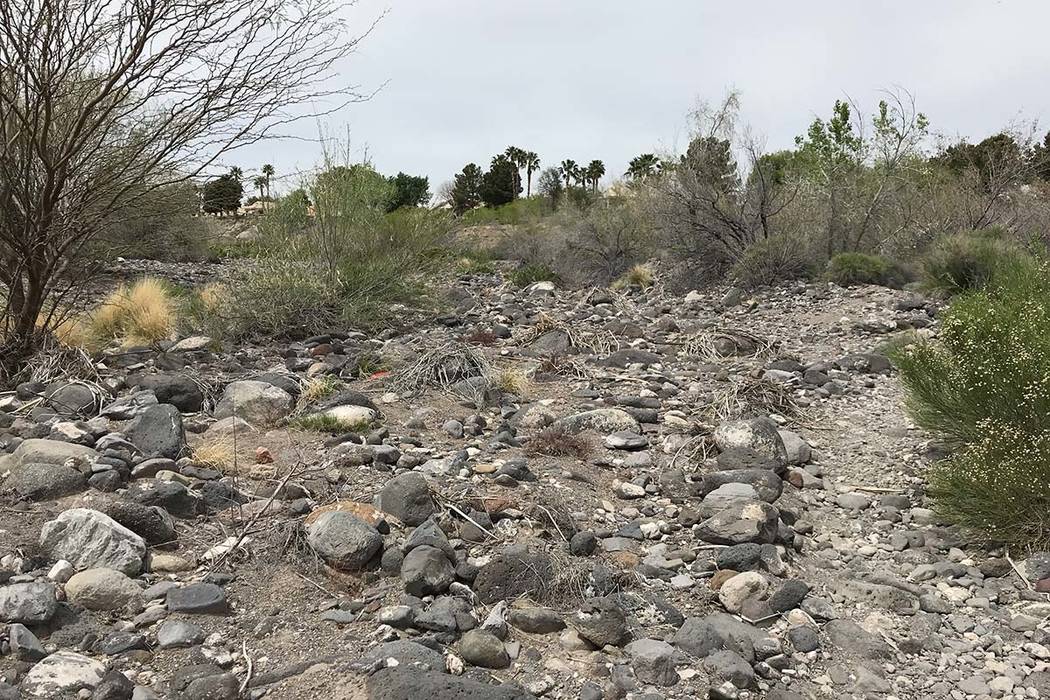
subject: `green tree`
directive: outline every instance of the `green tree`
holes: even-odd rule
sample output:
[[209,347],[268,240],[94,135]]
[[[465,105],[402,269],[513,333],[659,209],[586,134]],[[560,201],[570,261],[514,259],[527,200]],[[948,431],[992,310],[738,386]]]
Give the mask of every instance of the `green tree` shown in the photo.
[[526,153],[523,149],[513,146],[509,146],[504,153],[506,157],[515,167],[514,180],[515,178],[515,191],[520,193],[521,189],[521,183],[520,170],[525,167]]
[[236,212],[240,205],[243,192],[243,186],[232,168],[230,173],[225,174],[206,183],[203,189],[202,208],[204,212],[209,213],[225,214],[231,212]]
[[564,191],[562,180],[561,170],[557,167],[549,167],[541,172],[538,179],[538,190],[541,195],[549,200],[552,207],[557,207],[560,201]]
[[579,168],[577,163],[571,159],[562,160],[560,167],[561,174],[565,182],[565,188],[570,189],[572,180],[577,178]]
[[527,196],[531,196],[531,187],[532,175],[540,166],[540,159],[536,153],[532,151],[525,153],[523,164],[526,170],[527,176]]
[[389,212],[402,207],[414,207],[426,205],[431,197],[428,178],[424,176],[412,176],[400,171],[396,176],[388,178],[394,191],[393,197],[388,207]]
[[489,208],[509,203],[514,200],[521,191],[520,180],[517,167],[504,153],[493,158],[489,171],[483,177],[480,192],[481,199]]
[[634,157],[629,163],[625,176],[633,180],[638,181],[643,180],[658,173],[660,165],[660,160],[654,153],[647,153]]
[[599,181],[606,173],[606,169],[603,162],[600,160],[592,160],[585,170],[586,176],[592,185],[592,192],[597,193]]
[[450,198],[454,210],[458,215],[477,207],[481,202],[481,190],[484,174],[481,168],[472,162],[465,166],[461,172],[455,176]]

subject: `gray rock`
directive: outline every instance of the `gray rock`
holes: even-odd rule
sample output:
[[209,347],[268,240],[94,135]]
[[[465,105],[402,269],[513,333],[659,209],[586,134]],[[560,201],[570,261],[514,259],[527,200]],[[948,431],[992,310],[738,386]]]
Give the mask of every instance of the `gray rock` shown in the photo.
[[230,673],[226,673],[219,667],[209,663],[178,667],[172,678],[169,700],[235,700],[240,696],[238,679]]
[[223,395],[215,407],[214,417],[220,419],[235,416],[243,419],[254,426],[266,426],[275,424],[290,414],[294,401],[289,393],[267,382],[244,380],[230,383],[226,388]]
[[888,659],[893,658],[893,651],[889,644],[879,637],[871,634],[852,621],[841,619],[836,619],[828,622],[823,629],[832,645],[860,658],[873,660]]
[[705,658],[703,665],[705,670],[717,681],[728,681],[738,688],[744,689],[754,684],[755,675],[750,663],[737,653],[727,650],[721,650],[714,652]]
[[725,613],[713,613],[703,618],[693,617],[686,619],[673,638],[674,645],[694,656],[703,658],[718,650],[726,649],[733,651],[749,662],[755,658],[754,648],[757,641],[766,637],[764,632]]
[[671,645],[663,641],[652,639],[640,639],[626,645],[625,650],[631,659],[631,664],[637,678],[645,683],[651,683],[662,686],[672,686],[678,683],[679,677],[675,669],[675,661],[676,651]]
[[626,618],[624,611],[613,597],[609,597],[591,599],[583,605],[582,609],[570,618],[570,623],[579,635],[599,648],[608,645],[616,646],[622,644],[627,636],[627,629]]
[[802,465],[808,463],[812,457],[812,451],[810,445],[795,432],[784,430],[777,430],[785,448],[787,465]]
[[161,624],[157,632],[157,642],[160,649],[185,648],[201,644],[205,638],[205,632],[196,624],[181,620],[167,620]]
[[98,457],[98,453],[93,449],[85,446],[56,440],[33,438],[22,441],[10,456],[11,461],[7,466],[11,468],[25,464],[52,464],[63,465],[71,460],[75,464],[91,464]]
[[26,675],[20,686],[22,693],[32,698],[55,698],[84,689],[94,689],[105,675],[105,666],[101,663],[83,655],[69,651],[57,651],[36,664]]
[[106,568],[96,568],[82,571],[73,575],[65,585],[66,595],[70,602],[92,611],[107,611],[118,610],[136,602],[141,602],[141,589],[133,580],[119,571]]
[[522,596],[528,596],[535,600],[541,600],[554,575],[553,565],[549,556],[542,552],[532,552],[515,549],[508,549],[498,553],[480,569],[473,585],[473,589],[483,603],[490,604],[503,600],[509,600]]
[[338,569],[349,571],[357,571],[363,569],[382,548],[382,537],[375,528],[350,513],[336,511],[324,514],[309,527],[308,543],[328,564]]
[[32,501],[52,500],[81,492],[87,488],[87,481],[85,475],[79,471],[65,465],[40,463],[25,463],[13,469],[9,477],[0,484],[3,491],[13,493],[15,497]]
[[20,623],[9,624],[7,629],[9,644],[12,652],[18,660],[33,662],[38,661],[46,657],[47,653],[40,641],[30,630]]
[[48,582],[28,582],[0,586],[0,621],[35,625],[48,622],[53,618],[58,608],[55,586]]
[[563,430],[568,433],[576,434],[588,430],[592,430],[604,435],[620,432],[641,433],[641,429],[637,420],[627,412],[616,408],[599,408],[564,417],[554,422],[554,430]]
[[419,700],[423,698],[455,700],[530,700],[534,697],[522,689],[506,685],[500,686],[448,674],[395,667],[383,669],[369,676],[367,683],[368,691],[367,700]]
[[200,582],[202,583],[191,583],[181,587],[170,590],[166,597],[166,604],[169,611],[191,614],[217,614],[221,615],[229,613],[229,605],[224,590],[216,584]]
[[101,511],[126,528],[139,535],[149,544],[154,546],[175,542],[177,537],[174,520],[168,512],[159,506],[148,506],[137,502],[120,500],[122,501],[112,501],[100,507]]
[[40,544],[42,549],[50,554],[53,560],[66,559],[78,570],[97,568],[110,568],[131,576],[137,575],[142,569],[146,551],[145,541],[138,535],[99,511],[81,508],[66,510],[54,520],[45,523],[41,531]]
[[732,504],[693,528],[696,536],[708,543],[731,545],[749,542],[762,543],[772,543],[775,539],[778,531],[779,513],[775,507],[762,501],[752,501]]
[[407,525],[414,526],[421,524],[436,511],[428,483],[423,476],[414,472],[407,472],[387,481],[379,492],[375,503],[377,508],[397,518]]
[[159,404],[147,408],[133,420],[124,432],[127,439],[145,455],[149,457],[163,457],[171,459],[179,458],[185,448],[186,440],[181,415],[175,406],[168,404]]
[[440,549],[427,545],[423,545],[414,548],[405,556],[401,569],[401,578],[408,593],[419,597],[443,593],[454,580],[454,568],[445,553]]
[[772,504],[781,496],[783,489],[783,480],[774,471],[767,469],[741,469],[712,472],[703,475],[700,486],[701,494],[707,495],[728,484],[745,484],[750,486],[755,490],[757,498]]
[[820,648],[820,640],[819,635],[816,630],[808,626],[799,626],[788,629],[787,638],[796,651],[803,653],[814,651]]
[[202,410],[204,397],[199,386],[188,375],[172,373],[158,373],[150,375],[140,375],[129,377],[128,382],[129,386],[150,390],[154,393],[159,403],[173,405],[180,411],[184,413],[193,413]]
[[563,630],[566,626],[560,615],[556,612],[547,608],[530,606],[522,608],[510,608],[507,618],[509,623],[522,631],[533,634],[549,634]]
[[91,700],[138,700],[133,697],[136,687],[124,674],[116,670],[111,670],[105,674],[92,693]]
[[406,640],[398,640],[384,643],[366,652],[363,656],[361,662],[366,668],[391,666],[391,659],[398,667],[440,673],[445,672],[445,663],[443,655],[439,652],[414,641]]
[[786,463],[787,455],[784,444],[779,434],[777,424],[769,418],[755,418],[724,423],[716,428],[713,435],[714,442],[720,451],[742,448],[751,450],[757,454],[781,464]]
[[58,382],[50,386],[45,394],[48,404],[58,415],[88,418],[96,415],[101,405],[100,396],[95,390],[86,384],[75,382]]
[[493,634],[484,630],[474,629],[464,634],[459,643],[459,651],[464,660],[476,666],[495,669],[507,668],[510,664],[510,658],[502,641]]
[[607,448],[618,450],[638,450],[645,449],[648,445],[648,439],[644,436],[633,432],[623,431],[619,431],[608,435],[604,438],[604,443]]

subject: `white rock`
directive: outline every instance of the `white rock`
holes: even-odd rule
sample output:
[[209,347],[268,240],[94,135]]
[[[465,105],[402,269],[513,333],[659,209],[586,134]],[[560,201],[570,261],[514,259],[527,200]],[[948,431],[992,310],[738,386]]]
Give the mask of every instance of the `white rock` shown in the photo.
[[88,657],[69,651],[59,651],[50,655],[35,665],[26,675],[20,686],[21,691],[30,697],[37,698],[53,698],[82,689],[93,689],[101,680],[105,672],[105,665]]
[[750,598],[763,598],[768,591],[769,585],[764,576],[757,572],[745,572],[736,575],[724,582],[718,593],[719,599],[728,612],[738,613],[746,600]]

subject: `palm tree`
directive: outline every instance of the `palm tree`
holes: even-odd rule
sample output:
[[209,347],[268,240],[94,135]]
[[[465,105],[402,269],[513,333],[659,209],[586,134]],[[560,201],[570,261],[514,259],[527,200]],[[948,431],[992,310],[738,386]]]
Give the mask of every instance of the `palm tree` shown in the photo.
[[577,163],[571,159],[567,159],[562,161],[560,166],[561,172],[566,184],[566,190],[571,186],[571,179],[576,178],[577,177],[578,167]]
[[606,169],[602,160],[592,160],[585,170],[585,172],[592,184],[594,193],[597,193],[599,180],[605,175]]
[[634,158],[629,162],[629,166],[625,174],[628,177],[634,180],[639,180],[647,178],[657,173],[660,167],[660,162],[656,155],[652,153],[645,153]]
[[264,195],[264,191],[268,188],[267,178],[264,176],[258,176],[254,178],[253,183],[254,187],[259,191],[259,198],[262,202]]
[[235,181],[240,182],[243,178],[243,171],[240,167],[234,166],[230,168],[229,174]]
[[275,170],[272,164],[264,164],[261,169],[262,174],[265,178],[266,196],[268,199],[272,199],[270,186],[272,177],[275,173]]
[[527,175],[527,196],[531,196],[531,178],[533,173],[540,168],[540,159],[536,153],[531,151],[524,154],[523,165],[526,169]]
[[520,191],[520,169],[524,166],[524,162],[526,153],[523,149],[513,146],[509,146],[505,151],[506,158],[516,166],[514,189],[515,193],[515,198],[517,198],[517,192]]

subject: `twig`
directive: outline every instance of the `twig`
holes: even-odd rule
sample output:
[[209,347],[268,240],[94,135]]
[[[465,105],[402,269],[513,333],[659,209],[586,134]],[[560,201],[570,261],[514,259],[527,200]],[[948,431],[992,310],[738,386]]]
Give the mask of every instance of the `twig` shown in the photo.
[[247,669],[245,677],[241,683],[239,692],[242,697],[244,695],[252,678],[254,667],[252,657],[247,653],[246,641],[242,641],[242,654],[246,661],[247,665]]
[[340,595],[333,593],[319,584],[314,581],[301,573],[295,570],[293,573],[308,583],[312,585],[321,591],[334,598],[338,598]]
[[538,508],[539,508],[545,512],[563,540],[567,542],[567,539],[561,530],[553,516],[547,508],[540,504],[536,504]]
[[444,506],[458,514],[477,527],[482,531],[491,537],[496,540],[502,540],[502,538],[496,535],[458,508],[450,503],[445,503]]
[[1009,555],[1008,552],[1005,556],[1006,559],[1011,566],[1013,570],[1017,575],[1025,584],[1028,589],[1030,590],[1034,589],[1029,579],[1021,572],[1019,568]]

